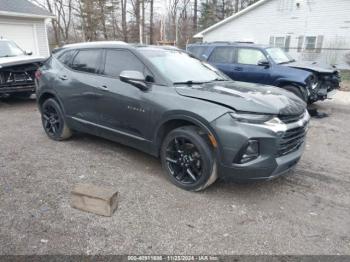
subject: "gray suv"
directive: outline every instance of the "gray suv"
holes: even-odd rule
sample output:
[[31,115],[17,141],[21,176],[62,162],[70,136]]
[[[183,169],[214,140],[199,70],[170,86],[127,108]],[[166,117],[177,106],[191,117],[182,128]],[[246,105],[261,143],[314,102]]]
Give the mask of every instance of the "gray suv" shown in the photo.
[[199,191],[209,186],[219,177],[248,181],[269,179],[282,175],[295,166],[302,156],[309,119],[305,103],[292,93],[274,87],[233,81],[207,63],[192,57],[180,50],[172,48],[148,46],[135,46],[117,42],[101,42],[69,45],[58,50],[36,73],[37,97],[44,130],[50,139],[61,141],[70,138],[74,131],[85,132],[131,146],[161,159],[165,173],[172,183],[186,190]]

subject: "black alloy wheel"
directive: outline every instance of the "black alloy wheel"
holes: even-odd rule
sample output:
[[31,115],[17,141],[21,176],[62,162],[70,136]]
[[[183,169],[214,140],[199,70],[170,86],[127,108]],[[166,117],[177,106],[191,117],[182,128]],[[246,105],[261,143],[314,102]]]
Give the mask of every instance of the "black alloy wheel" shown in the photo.
[[216,162],[213,149],[207,140],[205,134],[200,134],[199,129],[194,126],[185,126],[173,130],[168,134],[163,141],[161,149],[161,158],[163,167],[170,181],[177,186],[183,189],[191,191],[199,191],[204,189],[216,181],[217,177],[216,166]]
[[50,105],[46,105],[43,109],[42,115],[44,128],[47,134],[49,134],[49,136],[57,136],[62,128],[62,122],[59,115],[57,111],[53,106],[49,104]]
[[41,108],[42,120],[43,127],[46,133],[51,139],[59,141],[67,139],[71,137],[72,133],[70,129],[67,125],[63,116],[62,110],[61,109],[58,103],[54,99],[50,98],[44,102]]
[[180,183],[185,184],[193,184],[197,182],[200,178],[202,174],[202,159],[200,153],[194,144],[188,139],[184,137],[176,137],[172,139],[168,145],[166,152],[166,161],[169,169],[174,178]]

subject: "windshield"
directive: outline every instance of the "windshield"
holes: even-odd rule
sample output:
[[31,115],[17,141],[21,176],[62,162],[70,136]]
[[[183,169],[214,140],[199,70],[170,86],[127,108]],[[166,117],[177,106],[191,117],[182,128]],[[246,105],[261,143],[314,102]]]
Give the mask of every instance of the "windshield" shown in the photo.
[[156,49],[140,48],[139,51],[150,60],[151,63],[167,78],[174,83],[202,83],[214,81],[219,81],[228,80],[226,76],[216,69],[210,65],[197,59],[193,58],[184,52],[176,50],[168,50]]
[[0,57],[11,57],[15,56],[24,55],[24,51],[17,46],[14,42],[10,41],[0,41]]
[[266,50],[269,55],[275,63],[280,64],[292,62],[296,61],[292,58],[292,57],[280,48],[267,48]]

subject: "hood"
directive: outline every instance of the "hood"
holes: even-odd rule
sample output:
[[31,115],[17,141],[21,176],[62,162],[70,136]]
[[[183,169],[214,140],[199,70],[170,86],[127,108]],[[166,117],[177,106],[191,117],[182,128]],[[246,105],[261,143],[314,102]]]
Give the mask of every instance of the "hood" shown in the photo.
[[46,59],[44,57],[36,56],[30,56],[22,55],[24,56],[6,57],[1,57],[0,60],[0,68],[11,66],[13,66],[25,64],[40,62],[42,62]]
[[306,104],[299,98],[293,94],[280,88],[256,84],[241,82],[229,81],[227,82],[216,82],[197,85],[176,87],[176,90],[180,95],[199,99],[219,104],[238,111],[279,115],[298,115],[303,113],[306,108]]
[[337,71],[336,67],[330,66],[332,65],[323,64],[316,62],[307,62],[295,61],[297,62],[287,63],[289,64],[284,64],[284,66],[296,68],[301,69],[309,70],[314,71],[320,73],[327,73],[331,74],[336,72]]

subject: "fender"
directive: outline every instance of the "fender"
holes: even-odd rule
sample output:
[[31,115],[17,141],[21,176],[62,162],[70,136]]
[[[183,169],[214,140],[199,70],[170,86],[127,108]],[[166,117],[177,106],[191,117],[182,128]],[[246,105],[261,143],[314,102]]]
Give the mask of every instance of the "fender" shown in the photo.
[[41,110],[40,103],[39,103],[42,97],[46,95],[49,95],[55,97],[55,98],[58,102],[61,107],[62,112],[63,110],[64,115],[66,115],[65,108],[64,110],[63,104],[61,100],[57,94],[57,92],[55,90],[51,89],[52,90],[44,91],[38,95],[37,93],[37,102],[39,110],[40,112]]
[[279,78],[275,80],[274,83],[275,86],[281,87],[285,85],[291,85],[301,88],[299,87],[303,87],[306,88],[307,86],[306,78],[304,81],[297,80],[290,78]]
[[190,112],[178,112],[178,111],[174,113],[168,113],[157,125],[155,131],[154,140],[156,148],[159,149],[161,145],[161,135],[160,137],[161,128],[167,123],[171,121],[182,120],[192,123],[197,126],[201,128],[209,134],[211,134],[215,139],[217,143],[217,148],[216,153],[219,157],[220,156],[221,148],[222,148],[221,143],[215,131],[211,126],[209,122],[202,117],[199,116]]

